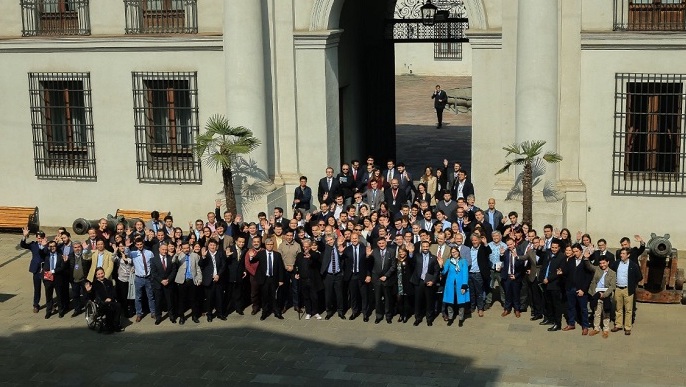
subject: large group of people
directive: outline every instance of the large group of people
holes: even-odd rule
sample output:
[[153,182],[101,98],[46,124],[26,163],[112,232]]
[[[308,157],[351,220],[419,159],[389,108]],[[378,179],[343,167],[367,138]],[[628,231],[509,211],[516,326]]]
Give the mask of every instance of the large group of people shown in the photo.
[[175,224],[173,216],[151,212],[151,221],[111,225],[103,218],[82,241],[75,241],[64,227],[53,240],[40,230],[29,243],[29,229],[24,229],[21,246],[33,252],[29,267],[34,283],[33,312],[39,313],[42,288],[46,296],[45,319],[57,313],[60,318],[73,309],[72,318],[81,314],[88,299],[94,300],[106,311],[109,330],[120,331],[122,318],[134,318],[139,323],[148,313],[157,325],[167,319],[172,323],[185,324],[187,318],[198,324],[203,314],[208,322],[248,311],[263,320],[272,315],[280,320],[292,308],[299,318],[322,320],[334,318],[392,323],[432,324],[438,319],[461,327],[469,316],[481,317],[499,301],[502,317],[526,314],[551,331],[580,329],[584,336],[621,331],[630,336],[635,313],[634,293],[642,278],[637,259],[646,247],[642,237],[634,236],[640,246],[632,248],[630,238],[623,238],[615,256],[607,250],[607,242],[600,238],[594,246],[590,236],[578,231],[575,241],[569,229],[544,225],[541,234],[512,211],[504,215],[491,197],[483,209],[476,206],[474,187],[459,162],[426,168],[417,185],[403,164],[388,160],[382,170],[370,156],[364,167],[356,160],[342,165],[337,175],[331,166],[317,183],[318,208],[313,202],[315,195],[304,175],[295,191],[290,220],[280,207],[274,208],[272,217],[261,211],[255,221],[244,221],[241,215],[221,210],[221,201],[203,218],[190,223],[187,231]]

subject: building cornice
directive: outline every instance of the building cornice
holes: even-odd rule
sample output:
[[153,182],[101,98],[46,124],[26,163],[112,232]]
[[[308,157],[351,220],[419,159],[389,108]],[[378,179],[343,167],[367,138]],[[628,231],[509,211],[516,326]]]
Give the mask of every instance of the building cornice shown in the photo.
[[294,37],[294,45],[296,49],[324,49],[337,47],[340,40],[340,36],[343,31],[342,29],[335,29],[337,30],[315,31],[294,31],[293,35]]
[[686,35],[682,32],[644,32],[622,31],[605,31],[601,32],[581,32],[581,50],[686,50]]
[[470,45],[472,49],[502,49],[502,30],[468,30],[464,32],[469,40]]
[[29,37],[0,39],[0,53],[41,53],[64,52],[133,52],[198,51],[223,51],[223,36],[217,35],[144,36],[121,35],[116,36],[50,37]]

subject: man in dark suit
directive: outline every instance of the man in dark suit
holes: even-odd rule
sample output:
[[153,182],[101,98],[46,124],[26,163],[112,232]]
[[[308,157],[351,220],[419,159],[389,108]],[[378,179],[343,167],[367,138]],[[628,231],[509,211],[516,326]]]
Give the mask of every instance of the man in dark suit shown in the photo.
[[388,248],[386,239],[380,238],[377,241],[377,248],[373,249],[369,245],[366,252],[368,256],[370,266],[368,276],[370,276],[373,283],[375,296],[376,324],[380,323],[385,315],[388,324],[392,324],[392,287],[393,283],[392,279],[395,275],[396,269],[396,258],[392,251]]
[[29,234],[29,229],[26,227],[22,229],[23,235],[19,246],[32,252],[31,259],[29,266],[29,270],[32,274],[34,291],[33,296],[33,313],[38,313],[40,307],[41,285],[43,277],[42,274],[42,257],[40,253],[42,250],[47,249],[47,240],[44,232],[40,231],[36,232],[36,241],[28,242],[26,240]]
[[467,171],[461,168],[458,172],[458,179],[455,183],[451,188],[452,193],[456,200],[461,198],[467,199],[468,195],[474,195],[475,193],[473,185],[470,181],[467,180]]
[[421,244],[421,252],[413,254],[411,258],[414,262],[414,269],[409,281],[414,285],[415,291],[415,317],[414,326],[418,326],[422,320],[422,308],[424,308],[424,314],[426,318],[428,326],[432,326],[434,315],[433,317],[434,299],[436,286],[435,285],[439,279],[440,271],[440,267],[436,255],[430,253],[430,243],[424,240]]
[[385,201],[392,216],[398,214],[403,204],[407,203],[407,197],[405,193],[399,186],[399,180],[395,177],[391,182],[390,188],[385,190],[384,193]]
[[391,182],[393,178],[398,178],[399,176],[398,170],[396,169],[394,160],[390,159],[387,162],[387,168],[382,171],[382,176],[384,179],[385,184],[383,188],[387,188],[390,187]]
[[369,206],[372,211],[378,210],[380,204],[384,199],[383,191],[378,187],[378,183],[376,180],[372,180],[371,187],[367,190],[366,195],[365,201]]
[[307,176],[300,176],[300,186],[296,187],[294,192],[293,209],[298,209],[306,213],[310,211],[311,205],[312,193],[311,188],[307,186]]
[[243,281],[247,274],[245,267],[246,239],[244,235],[240,235],[236,237],[234,245],[225,250],[226,255],[225,286],[224,308],[225,314],[229,314],[232,303],[234,309],[239,315],[243,315],[242,295]]
[[276,293],[277,289],[284,284],[285,278],[285,269],[282,258],[280,253],[274,250],[274,239],[268,238],[264,243],[265,249],[261,250],[250,259],[251,263],[259,262],[255,275],[255,281],[261,288],[262,314],[259,320],[265,320],[272,310],[277,319],[283,319],[281,312],[277,306]]
[[486,236],[478,236],[472,233],[471,238],[471,245],[469,257],[467,257],[469,265],[469,285],[472,310],[478,310],[479,317],[483,317],[483,313],[485,306],[484,283],[490,280],[490,261],[489,257],[491,253],[491,249],[487,244]]
[[616,255],[617,259],[619,257],[622,249],[628,248],[630,252],[630,256],[629,259],[638,265],[638,260],[645,250],[646,247],[645,242],[641,236],[637,234],[638,235],[634,235],[635,240],[641,244],[637,247],[631,247],[631,240],[627,237],[623,237],[620,241],[621,250],[617,250]]
[[605,260],[609,263],[607,264],[612,264],[616,260],[615,256],[611,252],[607,250],[607,244],[606,240],[601,238],[597,242],[597,247],[598,249],[593,252],[591,259],[592,264],[595,266],[599,266],[600,261],[601,257],[605,257]]
[[368,264],[366,259],[365,248],[359,243],[360,235],[355,231],[351,236],[350,245],[346,247],[343,253],[344,275],[344,282],[347,283],[350,295],[352,313],[349,319],[354,320],[362,313],[363,319],[366,323],[369,318],[369,284],[371,281],[371,277],[367,276],[367,268]]
[[484,212],[478,208],[474,214],[474,221],[472,221],[466,226],[468,230],[465,234],[471,235],[479,226],[483,231],[480,233],[487,238],[487,242],[492,242],[492,236],[493,230],[490,224],[485,219]]
[[564,312],[562,305],[562,267],[565,262],[565,258],[560,249],[561,242],[557,239],[553,239],[550,245],[549,257],[547,261],[547,265],[541,269],[539,279],[544,284],[545,288],[546,315],[544,320],[538,324],[545,325],[553,324],[547,331],[559,331],[561,328],[561,317]]
[[447,96],[446,92],[442,90],[440,85],[436,85],[435,90],[431,97],[434,101],[434,106],[436,111],[438,123],[436,128],[441,128],[442,126],[443,111],[447,102]]
[[544,298],[539,277],[540,271],[547,266],[547,260],[548,254],[544,247],[544,241],[537,236],[532,239],[532,248],[527,251],[525,247],[523,258],[528,261],[525,281],[528,281],[528,286],[529,298],[532,309],[532,321],[542,319],[545,313]]
[[506,242],[507,248],[504,255],[503,264],[501,271],[501,282],[505,292],[506,298],[504,304],[504,309],[501,316],[504,317],[510,314],[513,308],[518,319],[521,315],[520,293],[525,270],[524,260],[520,259],[516,247],[514,240],[508,238]]
[[567,298],[567,313],[568,325],[562,329],[566,331],[575,329],[575,320],[578,313],[581,319],[582,335],[587,335],[590,325],[588,319],[588,291],[595,272],[595,269],[589,261],[590,250],[584,256],[582,246],[577,243],[572,246],[573,258],[568,260],[562,268],[562,271],[565,278],[565,283]]
[[323,203],[332,204],[336,196],[336,195],[340,193],[340,189],[338,180],[333,177],[334,171],[332,167],[326,167],[326,176],[319,181],[318,186],[318,199],[320,204]]
[[158,252],[151,261],[151,266],[150,273],[154,295],[157,302],[158,311],[156,318],[155,325],[159,325],[162,320],[162,300],[165,299],[169,317],[172,323],[176,323],[174,291],[176,272],[176,268],[173,262],[173,257],[168,255],[168,248],[167,244],[160,244]]
[[64,316],[68,307],[68,300],[63,300],[63,288],[67,283],[67,279],[65,275],[68,271],[68,258],[61,255],[57,248],[57,243],[54,241],[50,241],[46,249],[41,250],[43,261],[42,267],[43,269],[43,281],[45,290],[46,302],[46,311],[45,318],[47,319],[53,314],[53,297],[55,292],[57,297],[57,307],[60,319]]
[[202,283],[205,291],[206,305],[207,321],[211,323],[215,315],[221,320],[227,320],[223,310],[223,277],[226,267],[226,257],[224,250],[218,249],[218,242],[214,239],[210,239],[206,248],[204,247],[199,264],[202,270]]
[[345,243],[336,239],[335,234],[330,234],[325,236],[326,244],[322,257],[322,262],[320,272],[324,279],[325,303],[327,313],[324,319],[328,320],[334,315],[333,304],[334,294],[335,296],[338,315],[341,319],[347,319],[343,313],[344,307],[343,290],[344,272],[343,274],[344,262],[344,258],[343,254]]
[[356,186],[355,181],[350,170],[349,164],[344,163],[341,167],[341,172],[335,177],[338,181],[340,189],[339,193],[343,195],[345,205],[348,205],[352,203],[352,199]]
[[617,276],[614,300],[616,305],[615,314],[615,325],[610,331],[616,332],[623,328],[626,335],[630,335],[633,323],[633,314],[636,288],[638,284],[643,278],[639,265],[630,259],[633,250],[628,247],[623,247],[619,252],[619,259],[611,264],[610,268],[616,272]]

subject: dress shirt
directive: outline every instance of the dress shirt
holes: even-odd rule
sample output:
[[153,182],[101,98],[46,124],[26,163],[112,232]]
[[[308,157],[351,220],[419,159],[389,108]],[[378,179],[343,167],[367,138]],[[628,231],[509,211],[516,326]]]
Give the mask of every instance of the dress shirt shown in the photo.
[[190,266],[190,256],[191,255],[187,254],[185,260],[186,264],[186,268],[185,279],[188,280],[192,280],[193,278],[193,277]]
[[213,269],[213,277],[217,275],[217,268],[216,259],[215,257],[216,253],[214,254],[210,253],[211,259],[212,259]]
[[101,252],[99,253],[98,254],[96,269],[98,267],[102,267],[103,265],[104,255],[105,254]]
[[471,259],[471,264],[470,273],[479,273],[478,258],[478,248],[471,247],[470,251]]
[[605,288],[605,286],[604,281],[608,270],[605,270],[603,273],[596,286],[596,288]]
[[627,287],[628,285],[628,278],[629,260],[625,260],[627,261],[620,261],[617,270],[617,281],[616,286],[619,287]]
[[428,270],[428,266],[430,257],[429,254],[423,254],[422,269],[421,276],[421,280],[424,281]]
[[494,217],[495,211],[491,212],[493,211],[488,210],[487,213],[488,217],[488,221],[490,224],[493,230],[496,230],[496,226],[494,222]]
[[50,269],[53,274],[55,269],[57,256],[56,253],[51,253],[50,268]]
[[[150,273],[150,261],[153,257],[153,253],[148,250],[143,250],[142,252],[139,250],[135,250],[131,252],[130,251],[129,256],[133,262],[136,275],[142,277],[147,277]],[[143,262],[144,258],[146,264],[145,266]],[[146,272],[146,265],[148,270]]]
[[[338,252],[335,247],[333,248],[332,249],[332,254],[328,269],[328,273],[331,274],[336,274],[341,271],[340,270],[340,261],[339,259]],[[336,264],[334,267],[334,260]],[[334,272],[334,268],[336,269]]]
[[500,248],[507,249],[507,245],[503,242],[502,241],[496,244],[496,243],[492,241],[488,244],[491,249],[491,254],[489,255],[489,259],[492,268],[495,268],[497,263],[501,262],[500,259]]

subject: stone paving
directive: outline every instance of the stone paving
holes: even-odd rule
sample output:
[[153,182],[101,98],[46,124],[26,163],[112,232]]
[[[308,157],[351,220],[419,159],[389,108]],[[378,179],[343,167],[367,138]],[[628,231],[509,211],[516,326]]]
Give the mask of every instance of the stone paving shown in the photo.
[[290,310],[281,321],[271,317],[262,322],[255,316],[231,315],[228,320],[174,325],[167,320],[157,327],[149,317],[138,323],[131,322],[123,333],[106,335],[87,330],[83,317],[44,318],[44,313],[33,314],[31,310],[31,277],[27,270],[31,253],[18,248],[20,234],[0,234],[0,325],[4,327],[0,335],[0,383],[11,385],[209,385],[230,384],[357,385],[440,385],[451,386],[584,385],[641,386],[685,384],[686,362],[682,320],[686,306],[640,304],[636,323],[631,337],[616,332],[608,338],[581,336],[580,330],[550,333],[524,316],[518,319],[511,315],[503,319],[497,307],[487,311],[484,318],[469,318],[462,328],[439,321],[432,327],[396,323],[392,324],[341,320],[336,317],[329,321],[301,320]]

